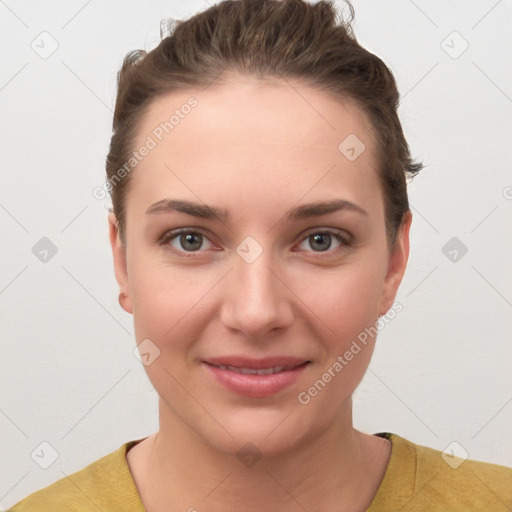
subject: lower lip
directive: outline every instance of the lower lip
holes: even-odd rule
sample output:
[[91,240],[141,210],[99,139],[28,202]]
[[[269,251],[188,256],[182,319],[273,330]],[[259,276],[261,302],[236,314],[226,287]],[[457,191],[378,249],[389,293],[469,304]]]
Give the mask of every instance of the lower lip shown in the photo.
[[217,380],[221,384],[226,388],[231,391],[245,396],[257,398],[270,396],[283,390],[294,384],[299,378],[309,363],[306,363],[293,369],[267,375],[248,374],[244,374],[222,369],[207,363],[204,363],[207,368]]

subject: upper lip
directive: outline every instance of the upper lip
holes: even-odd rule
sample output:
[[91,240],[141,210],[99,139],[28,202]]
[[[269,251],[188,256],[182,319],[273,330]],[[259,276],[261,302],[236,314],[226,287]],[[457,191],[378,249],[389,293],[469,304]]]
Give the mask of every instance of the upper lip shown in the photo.
[[204,362],[214,365],[231,366],[249,369],[263,369],[279,367],[296,367],[310,361],[306,359],[286,356],[278,356],[262,358],[249,358],[241,356],[225,356],[223,357],[218,357],[205,359]]

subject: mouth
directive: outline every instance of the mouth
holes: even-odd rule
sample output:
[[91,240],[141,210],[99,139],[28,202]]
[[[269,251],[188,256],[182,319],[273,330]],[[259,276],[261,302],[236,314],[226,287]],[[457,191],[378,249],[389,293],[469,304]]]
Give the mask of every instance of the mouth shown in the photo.
[[203,361],[205,367],[216,382],[231,392],[253,398],[266,397],[277,393],[293,385],[312,361],[298,358],[279,357],[260,359],[249,359],[241,357],[229,357],[227,358],[216,358]]
[[254,369],[234,366],[218,365],[211,365],[222,370],[226,370],[247,375],[269,375],[277,373],[284,371],[289,371],[294,369],[298,366],[286,366],[288,367],[281,366],[266,368],[258,369]]

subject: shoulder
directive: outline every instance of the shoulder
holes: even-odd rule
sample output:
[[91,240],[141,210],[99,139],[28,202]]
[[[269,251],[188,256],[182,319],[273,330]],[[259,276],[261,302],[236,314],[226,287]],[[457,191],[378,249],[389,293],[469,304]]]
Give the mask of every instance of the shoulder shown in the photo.
[[50,485],[31,494],[10,508],[7,512],[85,512],[102,510],[106,512],[117,511],[143,512],[144,509],[126,461],[126,451],[138,441],[131,441],[124,444],[115,451],[95,461],[84,468],[55,482]]
[[445,452],[411,442],[394,434],[388,434],[396,452],[393,467],[387,468],[393,470],[393,475],[400,483],[400,493],[404,499],[404,511],[426,510],[435,511],[447,510],[460,511],[464,510],[479,511],[512,511],[512,468],[490,463],[457,457],[449,450]]
[[471,510],[510,510],[512,506],[512,468],[490,463],[461,458],[456,456],[449,452],[443,452],[416,444],[418,480],[418,491],[425,485],[425,493],[432,502],[442,500],[446,503],[454,506],[462,503],[471,506]]

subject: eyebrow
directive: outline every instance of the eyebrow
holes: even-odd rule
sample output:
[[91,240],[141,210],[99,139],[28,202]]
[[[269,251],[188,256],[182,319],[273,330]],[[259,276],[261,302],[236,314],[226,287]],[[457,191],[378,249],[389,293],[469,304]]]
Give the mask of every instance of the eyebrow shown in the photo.
[[[214,219],[226,224],[230,217],[229,211],[219,208],[186,200],[164,199],[152,205],[146,210],[145,214],[166,213],[180,212],[196,217],[208,219]],[[303,219],[320,216],[343,210],[356,212],[368,216],[368,212],[359,206],[346,200],[339,199],[323,202],[317,202],[300,205],[288,211],[285,216],[286,221]]]

